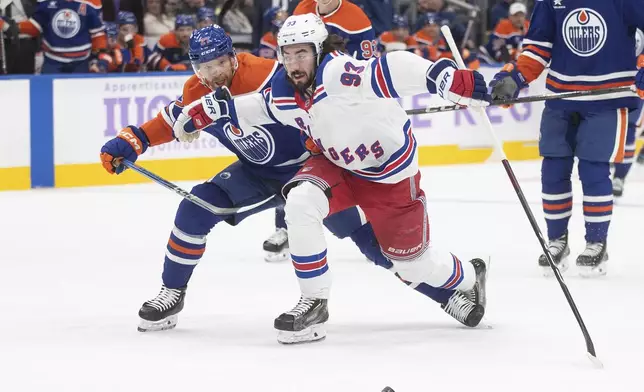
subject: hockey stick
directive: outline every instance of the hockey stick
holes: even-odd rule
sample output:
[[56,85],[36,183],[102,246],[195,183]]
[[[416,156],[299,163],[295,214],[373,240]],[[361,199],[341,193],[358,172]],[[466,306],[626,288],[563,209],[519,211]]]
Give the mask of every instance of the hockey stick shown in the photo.
[[[539,95],[533,96],[520,97],[515,99],[501,100],[493,101],[489,106],[511,105],[523,103],[544,101],[556,99],[562,99],[609,94],[627,92],[633,92],[633,86],[620,86],[622,87],[617,87],[593,90],[577,91]],[[406,110],[407,115],[427,114],[445,112],[468,109],[466,106],[454,105],[447,105],[449,106],[429,107],[422,109],[414,109]]]
[[[5,38],[3,29],[1,27],[0,29],[0,57],[2,60],[2,74],[6,75],[7,73],[7,62],[5,45],[4,38]],[[0,10],[0,17],[2,17],[4,13],[3,10]]]
[[247,206],[231,208],[223,208],[215,206],[207,202],[195,195],[143,168],[130,161],[124,159],[122,162],[123,165],[133,170],[159,184],[173,191],[189,201],[216,215],[232,215],[249,211],[262,205],[274,198],[274,195],[260,202]]
[[[569,290],[559,270],[555,264],[542,233],[526,200],[523,192],[498,139],[491,123],[484,108],[473,108],[478,112],[494,142],[495,148],[501,154],[503,166],[510,180],[519,199],[521,205],[530,223],[546,257],[573,313],[584,335],[588,356],[595,366],[600,368],[604,366],[597,358],[593,342]],[[449,46],[460,69],[466,69],[465,65],[458,51],[450,30],[448,26],[443,26],[441,30]]]

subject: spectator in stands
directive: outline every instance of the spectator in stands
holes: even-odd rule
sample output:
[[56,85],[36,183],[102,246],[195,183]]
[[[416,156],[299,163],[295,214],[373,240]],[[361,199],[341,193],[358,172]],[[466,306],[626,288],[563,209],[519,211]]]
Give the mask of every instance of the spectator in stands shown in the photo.
[[144,37],[138,33],[138,22],[134,14],[128,11],[120,11],[117,16],[118,32],[117,41],[112,50],[112,60],[108,67],[108,72],[140,72],[145,69],[145,65],[150,53],[146,45]]
[[174,71],[186,71],[190,62],[188,54],[189,44],[189,38],[193,31],[195,26],[195,19],[192,15],[180,14],[176,16],[175,25],[175,31],[164,35],[159,39],[148,62],[148,70]]
[[[452,53],[441,33],[440,29],[442,25],[447,24],[448,20],[439,20],[436,14],[432,13],[427,13],[419,20],[424,21],[423,28],[417,32],[414,36],[419,45],[419,50],[415,53],[431,61],[435,61],[441,58],[448,58],[453,59]],[[471,69],[479,69],[480,63],[475,53],[471,53],[468,49],[462,49],[461,54],[467,67]]]
[[[7,59],[6,70],[8,74],[33,74],[35,71],[35,55],[39,48],[39,40],[26,34],[20,34],[18,30],[17,24],[27,20],[32,16],[35,11],[37,0],[10,0],[7,5],[3,0],[4,16],[7,20],[13,22],[6,28],[4,46]],[[0,55],[0,65],[4,61]]]
[[501,19],[507,18],[509,14],[509,10],[510,6],[515,0],[497,0],[497,4],[490,8],[489,13],[487,30],[493,30],[497,25]]
[[198,10],[202,7],[206,7],[214,9],[216,8],[216,2],[213,0],[184,0],[184,5],[181,10],[181,14],[190,15],[196,17]]
[[393,15],[393,29],[390,31],[386,31],[379,36],[380,52],[390,52],[398,50],[406,50],[415,53],[418,48],[418,43],[414,37],[410,35],[409,24],[406,18],[400,15]]
[[243,11],[241,7],[243,0],[235,0],[233,4],[226,14],[224,15],[222,23],[224,28],[228,33],[233,34],[252,34],[253,30],[252,24],[251,24],[249,19]]
[[353,0],[353,2],[361,8],[370,20],[374,30],[375,35],[379,36],[383,33],[391,30],[393,26],[394,7],[391,0]]
[[271,30],[267,31],[263,36],[260,42],[258,53],[259,57],[270,58],[272,59],[277,58],[277,42],[276,35],[279,30],[288,16],[287,12],[279,7],[272,7],[264,13],[264,17],[267,23],[271,25]]
[[264,34],[271,29],[270,24],[265,22],[264,15],[269,8],[278,7],[284,9],[288,12],[289,16],[294,11],[300,0],[254,0],[254,5],[255,13],[252,20],[252,25],[253,29],[252,40],[253,47],[259,48],[260,41]]
[[197,16],[197,29],[200,29],[204,27],[209,26],[215,23],[216,21],[214,9],[207,7],[202,7],[198,9]]
[[99,0],[102,2],[103,16],[103,21],[118,22],[118,13],[121,11],[127,11],[133,13],[138,23],[138,33],[145,35],[145,28],[143,23],[144,15],[144,0]]
[[162,0],[147,0],[146,4],[147,6],[147,11],[144,16],[145,37],[149,48],[155,47],[154,46],[161,36],[170,32],[174,29],[174,17],[165,14],[163,7]]
[[173,26],[172,29],[174,28],[174,20],[178,12],[182,5],[181,0],[166,0],[164,4],[164,14],[171,18]]
[[479,58],[484,62],[489,64],[500,63],[508,63],[516,60],[519,54],[521,43],[529,27],[529,21],[526,20],[527,8],[523,3],[515,2],[510,6],[508,18],[501,19],[497,24],[494,30],[490,35],[487,45],[479,47]]

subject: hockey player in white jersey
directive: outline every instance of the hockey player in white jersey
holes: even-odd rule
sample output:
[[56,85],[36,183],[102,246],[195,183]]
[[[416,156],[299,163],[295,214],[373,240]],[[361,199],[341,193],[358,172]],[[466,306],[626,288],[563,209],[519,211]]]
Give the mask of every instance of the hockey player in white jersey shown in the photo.
[[[323,22],[314,13],[289,17],[278,34],[278,57],[285,68],[275,76],[270,90],[224,102],[212,97],[202,101],[202,107],[192,107],[190,115],[203,124],[204,117],[216,121],[230,113],[241,122],[252,124],[272,120],[299,127],[309,138],[309,145],[320,154],[309,159],[298,173],[284,188],[291,257],[301,289],[301,299],[293,309],[281,315],[274,321],[280,343],[295,343],[318,340],[326,336],[324,325],[328,318],[327,304],[331,283],[322,221],[327,215],[357,205],[363,209],[372,225],[383,252],[392,262],[400,277],[411,285],[427,284],[433,287],[456,290],[442,308],[468,326],[477,326],[485,312],[486,265],[481,258],[462,263],[456,255],[430,247],[425,195],[420,186],[416,143],[408,116],[394,98],[431,92],[457,104],[471,106],[487,106],[489,98],[483,77],[473,70],[457,70],[452,60],[444,59],[434,63],[407,52],[394,52],[378,59],[358,60],[341,53],[344,41],[333,35],[329,36]],[[186,132],[181,121],[176,121],[175,133]]]

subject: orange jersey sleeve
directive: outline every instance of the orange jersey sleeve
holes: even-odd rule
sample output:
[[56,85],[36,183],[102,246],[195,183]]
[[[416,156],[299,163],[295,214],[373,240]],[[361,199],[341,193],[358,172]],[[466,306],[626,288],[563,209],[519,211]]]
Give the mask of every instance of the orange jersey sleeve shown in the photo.
[[309,13],[313,13],[317,14],[316,9],[317,4],[315,0],[301,0],[293,12],[293,15],[299,15]]
[[278,64],[276,60],[259,57],[253,55],[249,53],[239,53],[237,56],[238,64],[238,68],[233,78],[230,88],[231,95],[236,96],[261,91],[270,81],[277,70]]
[[194,101],[200,98],[211,91],[201,83],[197,76],[193,75],[184,83],[182,97],[172,102],[158,113],[156,117],[146,122],[140,127],[145,133],[150,143],[150,147],[170,142],[174,140],[172,126],[175,116],[176,111],[185,105]]
[[381,43],[391,43],[396,41],[394,36],[393,35],[390,31],[385,31],[387,32],[383,32],[380,36],[379,39]]
[[18,22],[18,26],[20,33],[26,34],[33,37],[38,37],[41,33],[41,27],[36,23],[32,23],[33,19],[29,19],[29,20]]

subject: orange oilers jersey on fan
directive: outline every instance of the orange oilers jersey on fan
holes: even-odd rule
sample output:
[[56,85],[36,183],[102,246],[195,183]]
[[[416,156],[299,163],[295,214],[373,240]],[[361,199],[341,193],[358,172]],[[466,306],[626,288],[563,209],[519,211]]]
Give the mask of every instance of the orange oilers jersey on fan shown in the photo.
[[260,41],[259,52],[258,52],[260,57],[275,59],[277,56],[277,40],[275,34],[271,31],[265,33],[262,37]]
[[[380,35],[379,40],[380,45],[386,48],[390,44],[394,43],[399,42],[391,31],[386,31]],[[406,50],[414,52],[418,48],[418,43],[414,37],[411,35],[401,42],[406,45]]]
[[[525,21],[523,28],[518,28],[508,19],[501,19],[498,23],[489,38],[488,43],[480,48],[481,54],[481,58],[485,60],[489,63],[500,62],[515,61],[520,51],[522,41],[529,28],[529,21]],[[504,59],[503,52],[507,50],[509,58]]]
[[[153,119],[145,123],[141,127],[147,136],[151,146],[163,144],[174,140],[172,127],[176,118],[181,111],[183,106],[201,98],[202,96],[212,92],[209,88],[202,84],[197,76],[193,75],[184,84],[182,96],[168,105]],[[240,95],[259,92],[270,85],[270,81],[278,68],[278,63],[274,60],[266,59],[254,56],[248,53],[237,53],[238,66],[229,89],[233,97]]]
[[188,52],[182,48],[182,46],[174,32],[170,32],[161,36],[154,48],[148,63],[148,69],[151,69],[165,71],[171,68],[174,70],[186,70],[189,68],[190,64]]
[[144,37],[138,34],[133,37],[134,42],[134,46],[132,49],[116,44],[112,49],[110,54],[111,60],[108,66],[108,72],[139,72],[147,59],[149,50],[146,45]]
[[[445,40],[441,37],[435,41],[421,30],[414,34],[414,36],[419,45],[419,49],[415,51],[416,54],[431,61],[435,61],[441,58],[446,58],[453,59],[453,56]],[[480,62],[476,55],[471,52],[467,49],[463,49],[461,53],[463,59],[466,66],[470,69],[476,70],[476,69],[480,68]]]
[[326,15],[320,15],[317,10],[317,2],[314,0],[302,0],[294,10],[293,15],[297,15],[309,13],[313,13],[317,15],[322,19],[326,26],[329,34],[337,34],[348,40],[346,48],[346,53],[358,59],[367,59],[378,55],[377,48],[378,43],[370,21],[362,9],[356,5],[346,0],[340,0],[340,5],[336,10]]

